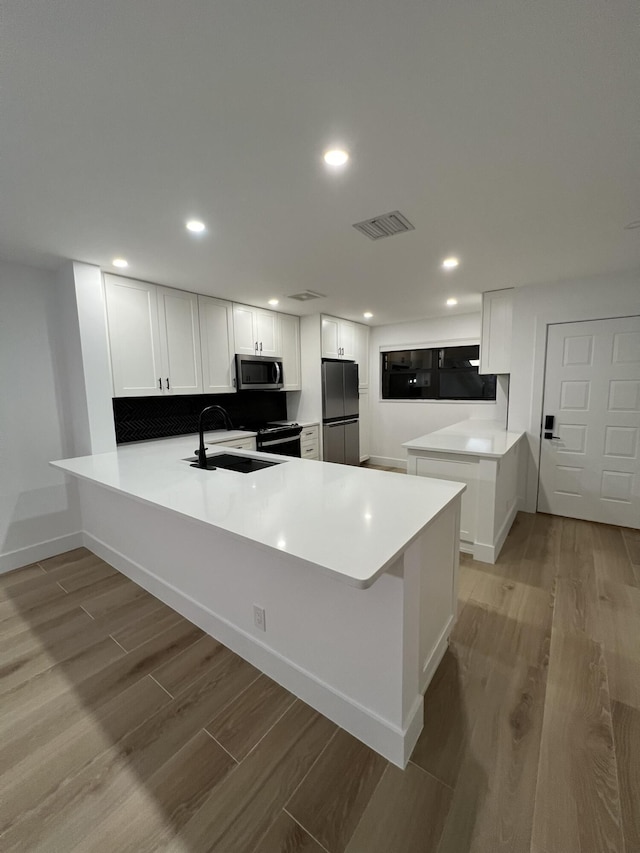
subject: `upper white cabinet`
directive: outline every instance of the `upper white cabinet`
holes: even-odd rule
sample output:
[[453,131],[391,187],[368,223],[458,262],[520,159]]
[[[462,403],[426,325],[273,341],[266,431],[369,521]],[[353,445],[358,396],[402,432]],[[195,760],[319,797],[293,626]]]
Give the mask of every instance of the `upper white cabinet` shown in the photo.
[[279,315],[282,360],[283,364],[284,383],[283,390],[288,391],[301,390],[300,332],[300,326],[299,317],[285,314]]
[[358,365],[359,389],[368,389],[369,385],[369,327],[362,324],[354,324],[354,339],[355,343],[354,350],[354,357]]
[[241,354],[271,356],[281,356],[280,327],[278,313],[247,305],[233,304],[233,317],[235,344],[236,352]]
[[513,288],[486,292],[482,296],[482,331],[479,374],[503,374],[510,373],[511,367],[512,323]]
[[156,396],[164,394],[189,394],[202,392],[202,379],[197,298],[194,294],[105,274],[105,289],[114,391],[114,396]]
[[215,298],[198,295],[198,300],[202,354],[203,386],[204,393],[213,394],[228,393],[236,391],[235,368],[235,352],[232,303]]
[[322,357],[327,358],[351,360],[355,360],[355,324],[342,319],[322,315]]

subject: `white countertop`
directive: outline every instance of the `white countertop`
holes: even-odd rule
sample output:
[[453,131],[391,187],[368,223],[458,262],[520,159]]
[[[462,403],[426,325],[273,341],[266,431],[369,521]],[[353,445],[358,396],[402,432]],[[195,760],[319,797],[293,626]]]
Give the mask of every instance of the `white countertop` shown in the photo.
[[494,421],[478,419],[469,419],[406,442],[402,445],[410,451],[434,451],[495,458],[503,457],[523,436],[525,432],[507,431],[501,423]]
[[[314,565],[342,581],[358,587],[368,587],[410,543],[466,486],[462,484],[303,459],[237,450],[233,454],[286,462],[248,474],[219,469],[212,471],[192,468],[183,458],[192,456],[198,440],[194,435],[125,445],[113,452],[52,462],[54,467],[133,498],[213,526],[234,535]],[[207,452],[209,457],[226,450],[217,447]]]

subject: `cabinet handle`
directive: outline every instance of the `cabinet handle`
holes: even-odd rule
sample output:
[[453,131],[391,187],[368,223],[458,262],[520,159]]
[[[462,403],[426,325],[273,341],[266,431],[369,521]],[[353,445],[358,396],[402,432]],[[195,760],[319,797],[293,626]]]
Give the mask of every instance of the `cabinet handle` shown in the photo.
[[170,390],[170,386],[169,377],[168,378],[167,376],[166,381],[167,390]]
[[158,381],[159,383],[159,389],[162,390],[162,380],[160,377]]
[[261,354],[263,347],[262,342],[260,342],[260,345],[259,348]]
[[255,345],[255,352],[257,355],[258,351],[258,343],[256,340]]

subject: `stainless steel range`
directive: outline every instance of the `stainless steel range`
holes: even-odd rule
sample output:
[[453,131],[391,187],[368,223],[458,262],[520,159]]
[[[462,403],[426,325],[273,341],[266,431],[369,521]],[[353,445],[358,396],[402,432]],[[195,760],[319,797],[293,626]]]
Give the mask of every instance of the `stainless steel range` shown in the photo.
[[258,451],[296,457],[301,457],[301,445],[300,436],[303,428],[296,423],[278,424],[268,424],[257,428],[256,447]]

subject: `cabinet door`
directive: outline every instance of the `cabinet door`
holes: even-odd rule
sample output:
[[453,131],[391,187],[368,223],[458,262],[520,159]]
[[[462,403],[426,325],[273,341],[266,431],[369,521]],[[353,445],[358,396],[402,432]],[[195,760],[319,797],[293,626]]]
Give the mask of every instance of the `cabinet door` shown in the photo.
[[280,323],[281,350],[283,363],[284,381],[283,391],[297,390],[301,390],[300,340],[300,330],[299,317],[290,315],[280,314]]
[[360,463],[370,458],[370,422],[369,395],[368,391],[361,391],[359,397],[359,415],[360,437]]
[[201,344],[202,352],[203,384],[204,393],[228,393],[236,391],[234,358],[235,352],[233,322],[233,307],[231,303],[210,297],[199,295],[198,300]]
[[355,351],[354,356],[359,368],[359,389],[367,389],[369,385],[369,327],[359,324],[354,324],[355,345],[354,347]]
[[278,313],[255,308],[255,318],[256,338],[258,342],[258,354],[264,356],[280,357],[282,355],[280,339],[280,326]]
[[105,290],[111,360],[114,387],[113,392],[116,397],[161,395],[163,386],[159,327],[157,287],[153,284],[121,278],[117,276],[105,275]]
[[512,311],[513,289],[507,289],[483,293],[482,312],[482,329],[480,363],[479,374],[501,374],[510,373],[512,326]]
[[340,358],[351,360],[355,359],[355,325],[347,321],[340,321],[339,330]]
[[258,349],[258,342],[256,324],[254,318],[254,311],[256,310],[249,306],[233,304],[233,324],[236,353],[255,355]]
[[324,316],[322,318],[322,358],[339,358],[339,327],[340,321],[335,318]]
[[158,312],[160,324],[160,338],[163,368],[162,379],[166,392],[174,395],[202,393],[202,369],[197,295],[190,292],[158,287]]

